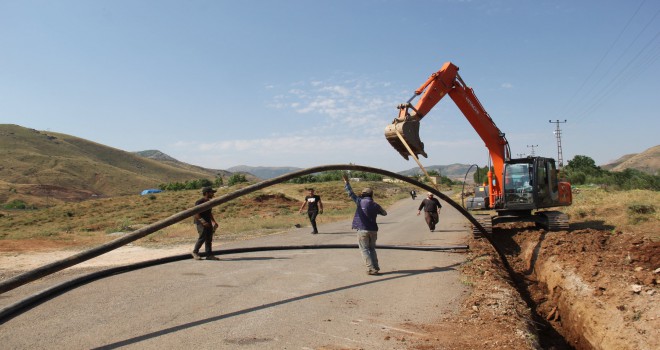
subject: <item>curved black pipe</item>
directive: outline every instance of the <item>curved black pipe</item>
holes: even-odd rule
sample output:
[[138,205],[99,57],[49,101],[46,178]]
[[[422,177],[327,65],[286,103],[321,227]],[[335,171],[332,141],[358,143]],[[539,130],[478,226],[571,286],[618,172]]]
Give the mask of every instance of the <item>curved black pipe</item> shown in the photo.
[[341,164],[337,165],[326,165],[309,168],[286,174],[248,186],[233,192],[213,199],[203,204],[188,209],[144,227],[124,236],[102,245],[79,253],[72,256],[43,266],[16,276],[0,283],[0,294],[43,277],[103,254],[144,237],[152,233],[216,206],[258,190],[305,175],[332,170],[350,170],[361,171],[378,174],[398,179],[429,191],[446,202],[457,210],[478,228],[496,250],[504,264],[511,273],[511,269],[503,253],[494,243],[489,234],[465,209],[435,188],[405,176],[381,169],[351,164]]
[[[144,268],[193,258],[188,254],[183,254],[146,261],[123,266],[116,267],[94,272],[63,282],[18,301],[4,308],[0,309],[0,326],[15,317],[48,300],[80,286],[103,278]],[[226,255],[253,252],[268,251],[311,249],[353,249],[358,248],[358,244],[331,244],[329,245],[311,245],[256,247],[239,248],[213,251],[214,255]],[[377,246],[377,249],[412,250],[423,251],[436,251],[459,250],[468,249],[466,245],[452,246],[389,246]]]

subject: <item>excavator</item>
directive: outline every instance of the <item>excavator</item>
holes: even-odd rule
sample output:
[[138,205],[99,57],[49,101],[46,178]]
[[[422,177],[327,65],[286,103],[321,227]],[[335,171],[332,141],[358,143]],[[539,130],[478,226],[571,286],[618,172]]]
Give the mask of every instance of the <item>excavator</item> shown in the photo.
[[[405,103],[398,105],[399,115],[385,129],[385,138],[407,161],[411,155],[416,161],[419,156],[428,157],[419,136],[420,122],[445,95],[449,95],[484,142],[489,152],[489,170],[487,174],[487,183],[475,187],[475,196],[467,200],[467,210],[477,210],[495,211],[496,215],[484,214],[474,216],[490,234],[494,225],[506,222],[531,222],[549,231],[568,230],[568,215],[559,211],[541,209],[572,205],[571,184],[559,180],[555,160],[551,158],[529,156],[524,158],[512,159],[509,144],[503,132],[496,125],[477,98],[472,88],[468,87],[458,73],[459,68],[451,62],[446,62],[439,71],[435,72],[415,91],[413,96]],[[411,102],[420,95],[419,101],[413,106]],[[475,235],[480,231],[473,227]]]

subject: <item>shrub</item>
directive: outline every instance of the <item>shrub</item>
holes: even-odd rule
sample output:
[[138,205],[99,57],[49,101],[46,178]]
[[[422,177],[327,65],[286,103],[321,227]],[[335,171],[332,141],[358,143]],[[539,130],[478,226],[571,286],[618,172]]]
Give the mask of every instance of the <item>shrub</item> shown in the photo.
[[234,186],[232,185],[240,183],[244,182],[247,182],[245,175],[241,174],[233,174],[228,180],[228,185],[230,186]]
[[32,205],[28,205],[28,204],[21,200],[14,200],[2,206],[6,209],[20,209],[24,210],[25,209],[36,209],[36,207]]

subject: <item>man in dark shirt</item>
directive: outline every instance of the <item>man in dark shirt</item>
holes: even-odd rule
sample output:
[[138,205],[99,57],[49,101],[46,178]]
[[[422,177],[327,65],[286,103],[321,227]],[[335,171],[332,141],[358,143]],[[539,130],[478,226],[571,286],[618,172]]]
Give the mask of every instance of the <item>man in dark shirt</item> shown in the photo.
[[307,207],[307,213],[313,229],[312,234],[317,234],[318,232],[316,223],[316,219],[317,215],[323,213],[323,206],[320,195],[316,195],[313,188],[308,189],[308,194],[305,198],[299,211],[301,214],[306,205]]
[[[212,241],[213,235],[218,226],[218,224],[214,218],[211,208],[207,210],[194,215],[194,219],[199,237],[192,252],[192,255],[195,260],[201,260],[201,256],[198,254],[202,244],[205,244],[206,258],[208,260],[220,260],[212,254]],[[211,199],[216,191],[209,187],[204,187],[202,190],[203,197],[195,202],[196,206],[207,202]]]
[[420,215],[422,209],[424,209],[426,222],[431,232],[433,232],[437,223],[439,222],[439,215],[441,207],[442,207],[439,201],[435,198],[433,194],[429,192],[426,197],[419,206],[417,215]]

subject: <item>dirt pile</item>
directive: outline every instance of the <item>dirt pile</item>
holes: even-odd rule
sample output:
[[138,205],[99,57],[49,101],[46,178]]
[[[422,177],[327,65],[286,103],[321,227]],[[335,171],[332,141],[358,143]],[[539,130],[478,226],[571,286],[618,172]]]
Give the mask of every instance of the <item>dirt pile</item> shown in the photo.
[[443,320],[437,324],[420,326],[435,336],[416,343],[413,349],[460,349],[471,348],[494,349],[660,349],[660,309],[658,305],[658,281],[660,277],[660,243],[634,232],[608,231],[589,229],[549,232],[522,224],[508,224],[495,227],[493,238],[497,245],[505,254],[514,272],[513,279],[509,276],[492,246],[484,239],[471,239],[467,262],[462,266],[463,282],[473,288],[465,300],[461,314]]
[[510,225],[499,230],[495,236],[498,243],[507,250],[510,261],[534,302],[536,314],[542,316],[574,347],[580,349],[659,349],[658,334],[660,327],[657,286],[658,276],[656,269],[660,266],[659,243],[632,233],[602,231],[591,229],[555,232],[538,231]]

